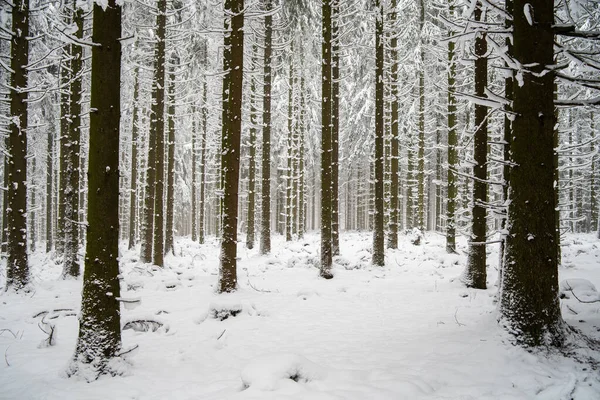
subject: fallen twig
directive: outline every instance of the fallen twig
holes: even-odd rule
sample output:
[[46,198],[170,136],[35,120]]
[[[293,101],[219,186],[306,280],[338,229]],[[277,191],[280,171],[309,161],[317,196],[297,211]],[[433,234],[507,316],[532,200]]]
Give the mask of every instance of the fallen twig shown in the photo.
[[573,290],[568,283],[567,281],[566,283],[567,289],[579,302],[587,304],[596,303],[600,302],[600,298],[596,300],[591,301],[587,301],[579,299],[575,294]]
[[458,307],[457,306],[454,316],[454,318],[458,326],[466,326],[466,325],[459,322],[457,318]]
[[4,354],[4,358],[7,365],[9,367],[11,366],[9,362],[8,361],[7,356],[7,352],[10,347],[10,344],[6,349]]
[[3,329],[1,329],[0,332],[0,337],[4,332],[8,332],[12,334],[15,339],[17,339],[17,335],[11,330],[7,328]]
[[219,336],[217,339],[218,340],[225,334],[226,330],[226,328]]

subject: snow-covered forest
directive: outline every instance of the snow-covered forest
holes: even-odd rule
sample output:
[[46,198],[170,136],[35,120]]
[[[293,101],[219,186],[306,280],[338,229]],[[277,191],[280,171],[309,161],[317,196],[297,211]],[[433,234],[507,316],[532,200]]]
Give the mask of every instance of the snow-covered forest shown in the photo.
[[599,399],[600,393],[600,243],[599,205],[600,3],[591,0],[0,0],[0,112],[2,192],[0,279],[0,399],[36,399]]

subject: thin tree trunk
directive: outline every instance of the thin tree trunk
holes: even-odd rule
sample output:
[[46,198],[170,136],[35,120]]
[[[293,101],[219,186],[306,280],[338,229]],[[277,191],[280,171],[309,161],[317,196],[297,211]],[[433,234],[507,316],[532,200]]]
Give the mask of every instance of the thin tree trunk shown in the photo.
[[158,6],[155,57],[156,62],[155,69],[155,96],[153,115],[155,123],[151,127],[155,132],[155,158],[154,207],[153,239],[152,264],[159,266],[164,266],[164,202],[165,158],[165,69],[166,8],[167,8],[166,0],[158,0]]
[[165,245],[164,249],[165,253],[174,252],[174,190],[175,162],[175,115],[176,109],[175,100],[175,68],[179,63],[179,59],[176,55],[173,60],[173,65],[170,76],[169,83],[168,114],[168,131],[167,154],[168,158],[167,167],[167,192],[165,241]]
[[341,0],[333,0],[332,13],[333,13],[332,24],[332,28],[331,67],[332,71],[331,82],[331,152],[331,227],[332,255],[336,256],[340,254],[339,243],[339,129],[340,125],[339,118],[339,99],[340,59],[339,55],[340,51],[339,46],[339,5]]
[[[70,104],[69,109],[70,113],[68,131],[68,137],[65,142],[66,146],[62,158],[66,159],[64,175],[64,211],[64,260],[62,278],[76,277],[80,276],[80,267],[78,258],[79,242],[79,210],[80,156],[82,97],[83,48],[76,44],[71,44],[71,73]],[[84,11],[77,7],[76,1],[73,1],[73,22],[78,29],[74,36],[79,39],[83,38]]]
[[385,266],[384,241],[384,132],[384,42],[383,31],[384,15],[383,6],[381,0],[377,0],[376,5],[376,28],[375,32],[376,38],[376,76],[375,124],[375,150],[374,154],[375,158],[374,162],[375,176],[375,190],[374,197],[375,205],[373,251],[372,264],[376,266]]
[[256,183],[256,153],[257,137],[258,117],[257,100],[258,96],[255,72],[255,66],[258,61],[259,48],[256,42],[252,48],[252,69],[253,73],[250,78],[251,82],[250,107],[250,128],[249,151],[250,155],[249,164],[248,193],[247,228],[246,247],[253,250],[255,241],[255,233]]
[[222,162],[224,182],[223,213],[223,232],[221,244],[221,248],[218,291],[222,293],[235,291],[237,286],[237,231],[239,175],[241,140],[242,98],[243,75],[244,35],[243,31],[244,23],[244,0],[225,0],[225,30],[224,47],[230,50],[224,52],[224,64],[226,75],[223,79],[223,84],[226,85],[228,98],[223,98],[223,107],[227,109],[226,114],[228,118],[223,121],[223,134]]
[[[486,211],[487,197],[487,124],[487,107],[480,104],[475,104],[475,132],[473,141],[474,145],[474,168],[472,223],[472,233],[469,245],[469,254],[464,279],[467,286],[479,289],[485,289],[487,276],[486,267],[487,215]],[[487,49],[486,34],[478,33],[475,39],[475,95],[480,98],[486,98],[485,90],[487,85]],[[474,16],[476,21],[482,21],[482,4],[475,5]]]
[[138,124],[141,123],[139,118],[140,98],[140,89],[139,68],[136,67],[134,71],[134,85],[133,102],[132,125],[131,161],[130,195],[129,231],[129,238],[128,249],[134,248],[136,243],[136,232],[137,220],[136,216],[137,204],[138,156],[138,149],[139,131]]
[[326,279],[331,279],[333,276],[331,272],[332,260],[332,235],[331,228],[332,216],[331,175],[331,163],[332,159],[331,155],[332,111],[332,87],[331,83],[332,75],[332,22],[331,18],[332,10],[331,4],[332,0],[322,0],[322,7],[322,93],[322,122],[321,155],[321,255],[320,276]]
[[[398,119],[399,113],[398,90],[398,40],[395,33],[391,40],[391,50],[390,54],[391,58],[391,102],[391,165],[390,176],[391,180],[390,187],[390,213],[388,243],[387,244],[388,248],[396,249],[398,245],[399,198],[398,200],[399,188],[399,132]],[[390,19],[390,24],[395,30],[397,17],[397,0],[392,0]]]
[[271,192],[271,174],[270,170],[271,154],[271,84],[272,78],[271,73],[272,51],[272,26],[273,22],[270,13],[272,9],[272,0],[264,0],[266,16],[265,17],[265,43],[263,64],[264,68],[263,118],[262,159],[262,187],[261,232],[260,253],[264,255],[270,253],[271,249]]
[[[53,155],[54,151],[55,129],[54,119],[52,113],[52,104],[49,103],[50,111],[43,107],[42,112],[45,118],[48,122],[47,146],[46,165],[46,228],[45,226],[46,234],[46,252],[51,253],[53,246],[53,196],[53,186],[54,164],[54,159]],[[49,116],[45,114],[49,112]]]
[[289,87],[288,92],[288,118],[287,123],[288,127],[287,146],[287,158],[286,187],[285,223],[285,231],[286,241],[292,241],[292,202],[293,194],[292,190],[293,184],[292,182],[294,173],[293,168],[293,131],[293,88],[294,90],[293,79],[294,73],[293,64],[294,44],[292,39],[290,55],[289,77],[288,82]]
[[[206,156],[208,120],[208,85],[206,75],[203,79],[202,99],[202,132],[201,147],[200,174],[200,187],[199,220],[199,243],[204,245],[205,239],[205,214],[206,206],[205,202],[206,182]],[[208,55],[207,53],[208,49],[206,40],[203,43],[203,64],[206,68],[208,61],[207,59]]]

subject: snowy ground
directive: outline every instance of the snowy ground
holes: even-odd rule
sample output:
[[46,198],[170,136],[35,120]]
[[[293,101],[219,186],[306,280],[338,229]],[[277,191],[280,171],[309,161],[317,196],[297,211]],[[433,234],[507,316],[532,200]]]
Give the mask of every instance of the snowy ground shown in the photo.
[[[154,320],[164,325],[153,332],[123,331],[123,348],[140,347],[127,356],[131,364],[124,377],[104,377],[93,383],[65,378],[64,371],[74,349],[77,330],[76,314],[80,304],[80,282],[58,280],[61,269],[40,252],[32,256],[35,293],[25,296],[2,293],[0,304],[0,399],[311,399],[600,399],[600,371],[559,354],[529,353],[510,344],[508,336],[496,323],[495,293],[497,248],[491,248],[488,291],[468,290],[458,281],[466,260],[466,242],[459,241],[460,255],[445,255],[443,237],[429,233],[421,247],[414,246],[403,236],[398,251],[388,251],[385,268],[369,267],[371,234],[350,233],[342,235],[342,258],[336,260],[334,279],[327,281],[317,278],[318,235],[310,234],[305,240],[287,244],[280,238],[274,238],[272,255],[264,258],[240,245],[239,292],[228,295],[214,294],[219,253],[215,242],[200,246],[187,239],[178,240],[175,256],[168,256],[164,271],[139,263],[135,252],[123,253],[124,298],[142,298],[136,309],[122,309],[123,325],[134,320]],[[564,242],[561,280],[567,279],[578,298],[587,301],[599,298],[589,283],[600,285],[600,242],[591,235],[568,236]],[[590,336],[600,339],[600,303],[581,303],[568,290],[566,299],[561,300],[564,319]],[[46,331],[53,324],[57,332],[54,346],[45,346]],[[600,357],[586,349],[573,349],[580,356]],[[241,310],[238,314],[221,321],[227,309]]]

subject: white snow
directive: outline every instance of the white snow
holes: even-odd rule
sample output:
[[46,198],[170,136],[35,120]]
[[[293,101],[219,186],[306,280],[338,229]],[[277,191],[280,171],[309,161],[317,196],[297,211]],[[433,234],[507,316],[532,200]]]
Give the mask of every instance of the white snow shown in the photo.
[[[257,249],[247,251],[241,239],[238,249],[238,292],[225,295],[216,294],[219,249],[216,240],[201,246],[185,238],[176,241],[176,256],[167,256],[165,270],[140,263],[137,253],[122,248],[122,299],[136,299],[137,309],[122,308],[122,324],[133,323],[123,333],[123,350],[140,347],[124,356],[130,364],[122,377],[102,377],[95,383],[66,378],[65,371],[74,352],[82,282],[60,279],[61,267],[43,252],[31,255],[35,292],[25,295],[0,293],[0,398],[13,399],[255,399],[265,400],[300,399],[536,399],[547,400],[566,399],[589,400],[600,398],[600,374],[590,366],[555,352],[529,351],[510,345],[510,337],[497,323],[496,296],[498,245],[489,245],[488,291],[466,289],[459,279],[466,263],[467,242],[463,239],[458,240],[458,254],[447,255],[443,236],[426,232],[419,247],[411,244],[411,237],[401,236],[398,250],[386,252],[386,268],[370,266],[371,233],[347,233],[341,235],[341,256],[334,261],[335,279],[325,280],[318,278],[319,236],[311,233],[302,241],[287,243],[280,237],[273,237],[272,255],[259,257]],[[591,301],[600,280],[600,242],[593,234],[566,236],[563,249],[563,266],[560,271],[561,288],[566,295],[561,301],[564,319],[589,337],[600,338],[600,302],[581,303],[564,288],[566,281],[580,300]],[[582,340],[575,339],[574,353],[580,358],[600,356],[587,348]],[[39,328],[49,329],[42,321],[58,331],[52,346],[39,346],[49,336]],[[214,317],[228,310],[242,310],[224,319]],[[4,274],[0,274],[0,285],[4,284]]]

